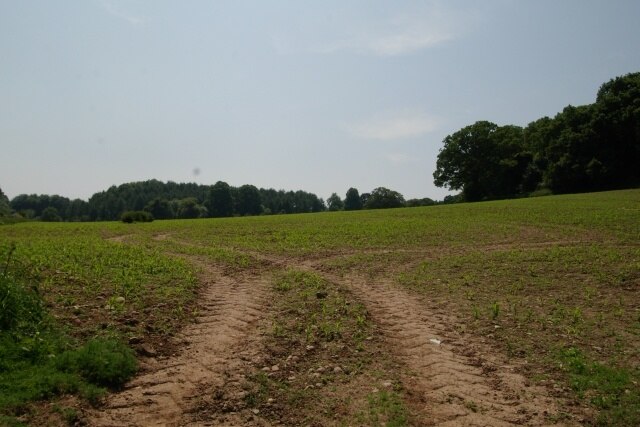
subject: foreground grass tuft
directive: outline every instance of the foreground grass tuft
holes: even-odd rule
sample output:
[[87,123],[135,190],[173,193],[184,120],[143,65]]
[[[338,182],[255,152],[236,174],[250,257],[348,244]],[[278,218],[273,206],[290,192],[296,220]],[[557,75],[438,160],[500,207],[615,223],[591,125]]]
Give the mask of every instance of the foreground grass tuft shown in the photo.
[[92,403],[97,403],[108,387],[119,387],[133,375],[137,368],[135,356],[130,349],[115,339],[98,338],[90,340],[77,348],[70,338],[65,335],[48,315],[36,287],[22,281],[20,277],[14,276],[9,268],[9,263],[13,250],[13,246],[7,254],[5,266],[0,270],[0,305],[2,309],[0,317],[0,418],[3,424],[20,425],[15,417],[25,412],[29,403],[67,394],[79,395]]
[[612,367],[588,360],[580,350],[571,347],[562,351],[559,358],[562,362],[562,366],[568,374],[571,386],[581,398],[586,399],[600,411],[597,421],[599,425],[634,426],[640,425],[640,391],[638,387],[639,371],[634,372],[628,369]]

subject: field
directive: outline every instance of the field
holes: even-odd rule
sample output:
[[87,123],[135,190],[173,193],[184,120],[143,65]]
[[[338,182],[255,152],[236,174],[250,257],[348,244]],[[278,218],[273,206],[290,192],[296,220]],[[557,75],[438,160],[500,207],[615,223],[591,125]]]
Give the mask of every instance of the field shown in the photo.
[[[512,425],[640,425],[640,190],[621,191],[417,208],[217,219],[157,221],[143,224],[101,223],[24,223],[0,226],[0,300],[3,348],[0,352],[0,422],[9,425],[152,425],[162,423],[170,425]],[[135,352],[138,362],[131,365],[127,346]],[[107,371],[100,379],[87,373]],[[113,354],[95,362],[96,354]]]

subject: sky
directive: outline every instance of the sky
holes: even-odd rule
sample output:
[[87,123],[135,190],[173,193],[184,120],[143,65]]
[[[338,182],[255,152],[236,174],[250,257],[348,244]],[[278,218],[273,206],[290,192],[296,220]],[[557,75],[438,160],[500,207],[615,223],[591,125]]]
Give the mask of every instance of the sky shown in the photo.
[[593,103],[599,86],[613,77],[640,70],[640,1],[629,0],[337,1],[198,1],[124,0],[30,1],[0,0],[0,187],[11,199],[19,194],[53,194],[82,199],[121,183],[152,179],[213,184],[220,179],[234,186],[250,184],[266,188],[310,191],[325,199],[334,191],[343,197],[351,186],[364,193],[383,185],[411,198],[441,199],[451,192],[432,183],[437,157],[444,137],[479,120],[524,126],[542,116],[553,116],[566,106]]

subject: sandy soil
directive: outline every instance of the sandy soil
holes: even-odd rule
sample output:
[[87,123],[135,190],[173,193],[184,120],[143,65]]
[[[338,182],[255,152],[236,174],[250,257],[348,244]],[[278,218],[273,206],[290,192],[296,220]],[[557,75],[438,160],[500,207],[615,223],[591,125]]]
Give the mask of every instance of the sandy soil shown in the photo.
[[[464,326],[454,314],[383,279],[373,279],[354,276],[341,277],[319,270],[319,260],[304,262],[252,254],[273,266],[279,268],[289,267],[313,271],[346,288],[367,307],[388,352],[401,368],[403,385],[406,391],[407,403],[419,425],[458,426],[554,425],[553,417],[563,405],[546,388],[532,386],[518,371],[518,361],[511,361],[493,349],[489,341],[464,333]],[[232,407],[211,411],[212,405],[225,405],[225,399],[217,396],[215,390],[240,390],[244,375],[258,364],[264,351],[259,325],[269,316],[269,274],[247,274],[231,277],[209,265],[203,264],[205,285],[201,296],[202,310],[197,322],[185,328],[175,339],[181,349],[175,355],[162,359],[151,358],[146,361],[144,371],[121,392],[113,395],[101,411],[91,411],[89,425],[113,426],[252,425],[268,425],[266,421],[245,411],[237,411]]]
[[174,340],[180,349],[175,355],[165,358],[148,358],[144,361],[143,372],[126,386],[125,390],[110,397],[104,407],[91,413],[89,424],[97,426],[152,426],[221,425],[230,422],[232,426],[244,424],[243,420],[233,420],[231,414],[228,420],[201,420],[195,410],[203,391],[237,378],[245,369],[242,365],[247,362],[262,349],[258,325],[265,315],[264,307],[268,299],[268,281],[260,276],[245,276],[234,278],[224,275],[213,267],[204,265],[204,289],[200,298],[201,312],[195,323],[186,327]]

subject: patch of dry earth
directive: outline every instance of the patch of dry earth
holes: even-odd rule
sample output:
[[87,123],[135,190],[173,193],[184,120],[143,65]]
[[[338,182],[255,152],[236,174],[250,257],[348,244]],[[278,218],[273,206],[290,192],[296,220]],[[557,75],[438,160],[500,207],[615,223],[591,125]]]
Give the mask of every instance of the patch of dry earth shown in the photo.
[[[167,358],[146,360],[144,372],[128,384],[124,390],[111,396],[101,411],[91,411],[89,424],[97,426],[148,426],[223,425],[222,421],[200,419],[194,411],[203,391],[220,385],[242,373],[245,369],[241,364],[262,350],[261,337],[257,326],[265,314],[264,307],[269,297],[268,278],[244,275],[233,278],[222,274],[212,266],[202,265],[205,276],[199,314],[195,323],[184,328],[174,339],[180,349],[176,355]],[[236,421],[227,416],[229,425],[242,425],[246,422],[238,415]]]

